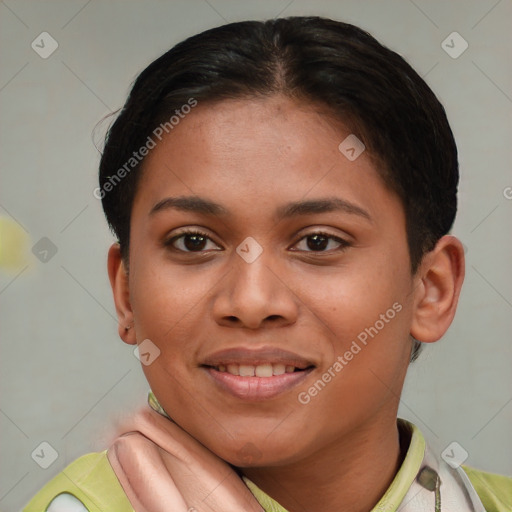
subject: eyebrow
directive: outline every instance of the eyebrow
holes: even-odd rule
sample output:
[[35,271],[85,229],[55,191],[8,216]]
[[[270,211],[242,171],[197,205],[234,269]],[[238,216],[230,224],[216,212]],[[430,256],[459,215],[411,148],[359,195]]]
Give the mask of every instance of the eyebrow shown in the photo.
[[334,197],[330,198],[314,199],[310,200],[293,202],[278,208],[277,212],[277,219],[284,219],[299,215],[305,215],[329,212],[337,211],[360,216],[370,221],[372,221],[370,214],[362,208],[341,198]]
[[170,209],[200,213],[208,215],[218,216],[225,215],[229,213],[224,207],[216,203],[198,196],[182,196],[180,197],[169,197],[162,200],[155,204],[150,211],[149,215],[151,216],[158,212]]
[[[276,218],[279,220],[296,216],[316,214],[337,211],[341,211],[353,215],[357,215],[366,219],[372,221],[370,214],[365,210],[357,205],[343,199],[335,197],[307,200],[303,200],[289,203],[280,207],[276,211]],[[149,215],[151,216],[159,212],[171,209],[193,212],[213,216],[221,216],[229,214],[229,210],[219,204],[207,199],[196,196],[183,196],[179,197],[168,197],[155,204],[150,211]]]

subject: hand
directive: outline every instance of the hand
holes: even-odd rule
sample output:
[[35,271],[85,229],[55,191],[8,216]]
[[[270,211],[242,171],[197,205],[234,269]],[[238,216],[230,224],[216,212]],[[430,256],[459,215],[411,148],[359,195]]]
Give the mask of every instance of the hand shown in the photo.
[[263,512],[262,508],[237,474],[226,462],[215,455],[172,421],[152,410],[147,409],[137,414],[130,422],[128,431],[116,439],[108,451],[108,458],[124,490],[136,512]]

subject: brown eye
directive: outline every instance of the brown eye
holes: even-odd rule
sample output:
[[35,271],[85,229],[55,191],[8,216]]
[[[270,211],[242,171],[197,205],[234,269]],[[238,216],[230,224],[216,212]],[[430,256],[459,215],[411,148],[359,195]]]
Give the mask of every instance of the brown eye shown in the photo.
[[183,236],[183,244],[186,249],[190,251],[202,250],[206,246],[207,238],[201,235],[192,234],[188,234]]
[[206,250],[219,250],[218,246],[204,233],[193,231],[188,231],[174,237],[168,241],[165,245],[174,247],[173,248],[183,252],[202,252]]
[[297,245],[298,249],[299,250],[307,252],[327,252],[333,250],[341,250],[350,245],[346,241],[338,237],[325,233],[313,233],[302,238]]
[[307,247],[310,249],[315,251],[318,250],[322,251],[325,250],[328,245],[329,241],[329,238],[325,236],[321,235],[313,235],[307,237]]

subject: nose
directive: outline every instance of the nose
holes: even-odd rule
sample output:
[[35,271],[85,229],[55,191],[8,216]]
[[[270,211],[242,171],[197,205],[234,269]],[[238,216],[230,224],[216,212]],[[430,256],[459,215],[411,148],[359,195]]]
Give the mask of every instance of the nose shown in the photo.
[[290,325],[296,322],[298,314],[298,300],[289,286],[277,272],[273,271],[263,253],[257,260],[251,263],[246,262],[236,254],[234,254],[235,261],[231,269],[219,285],[219,289],[214,297],[213,312],[215,320],[219,325],[252,329]]

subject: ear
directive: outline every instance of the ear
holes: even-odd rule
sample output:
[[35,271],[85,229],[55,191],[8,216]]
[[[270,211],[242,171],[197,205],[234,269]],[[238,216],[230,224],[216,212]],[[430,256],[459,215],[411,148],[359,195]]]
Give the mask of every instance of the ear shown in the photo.
[[446,235],[439,240],[434,249],[425,256],[416,274],[415,281],[415,304],[411,329],[411,335],[419,341],[427,343],[434,342],[440,339],[448,329],[454,317],[465,272],[465,263],[463,245],[458,239],[450,235]]
[[120,247],[118,243],[114,243],[110,248],[108,254],[108,272],[118,318],[118,332],[121,339],[128,344],[136,344],[136,340],[133,315],[129,297],[129,281],[128,274],[121,256]]

